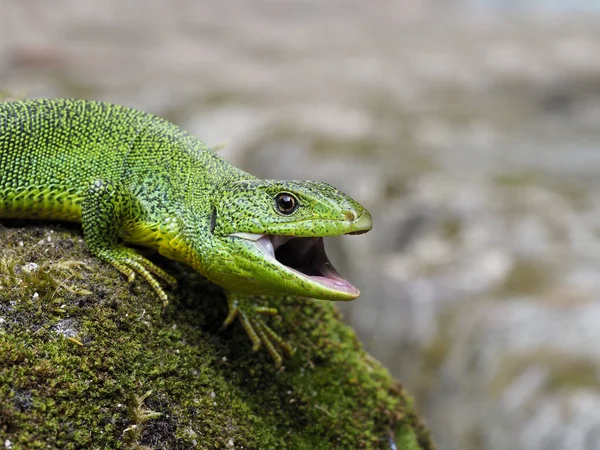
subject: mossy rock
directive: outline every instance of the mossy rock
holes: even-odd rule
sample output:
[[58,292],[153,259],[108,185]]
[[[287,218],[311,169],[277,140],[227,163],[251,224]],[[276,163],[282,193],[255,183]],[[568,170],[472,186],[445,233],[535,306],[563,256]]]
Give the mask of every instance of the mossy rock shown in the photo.
[[89,255],[78,227],[57,224],[5,221],[0,227],[0,442],[14,449],[62,448],[274,449],[365,448],[432,449],[429,436],[415,413],[411,399],[383,367],[363,350],[353,331],[340,321],[340,315],[332,302],[274,298],[263,301],[280,309],[280,317],[269,321],[273,328],[298,349],[282,370],[276,370],[266,351],[252,353],[248,338],[238,323],[220,331],[227,310],[222,291],[185,267],[156,256],[154,260],[181,281],[164,314],[160,302],[146,284],[138,280],[130,287],[116,270]]

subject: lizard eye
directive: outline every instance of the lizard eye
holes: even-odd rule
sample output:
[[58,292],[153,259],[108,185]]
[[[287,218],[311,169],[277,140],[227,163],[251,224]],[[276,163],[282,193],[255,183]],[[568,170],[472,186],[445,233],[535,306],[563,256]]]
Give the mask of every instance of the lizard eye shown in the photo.
[[281,193],[276,196],[275,201],[276,206],[277,210],[283,214],[287,215],[291,214],[297,209],[298,203],[295,197],[290,194],[286,193]]

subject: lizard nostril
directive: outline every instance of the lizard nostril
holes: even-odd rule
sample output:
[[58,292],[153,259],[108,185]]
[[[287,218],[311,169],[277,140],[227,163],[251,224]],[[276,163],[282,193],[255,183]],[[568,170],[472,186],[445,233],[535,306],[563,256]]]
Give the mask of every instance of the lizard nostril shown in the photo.
[[353,210],[348,210],[343,213],[347,221],[352,222],[357,218],[356,212],[352,211]]

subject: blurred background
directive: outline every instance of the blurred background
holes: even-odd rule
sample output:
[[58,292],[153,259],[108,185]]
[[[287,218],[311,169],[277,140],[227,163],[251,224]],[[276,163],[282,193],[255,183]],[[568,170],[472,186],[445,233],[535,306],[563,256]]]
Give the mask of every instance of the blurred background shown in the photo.
[[328,180],[370,208],[376,226],[370,234],[328,240],[329,251],[340,271],[362,289],[361,299],[340,306],[370,352],[384,362],[412,393],[441,450],[600,450],[600,3],[593,0],[211,0],[127,0],[0,0],[0,90],[33,97],[67,96],[106,100],[144,109],[174,121],[212,146],[225,144],[222,156],[260,177]]

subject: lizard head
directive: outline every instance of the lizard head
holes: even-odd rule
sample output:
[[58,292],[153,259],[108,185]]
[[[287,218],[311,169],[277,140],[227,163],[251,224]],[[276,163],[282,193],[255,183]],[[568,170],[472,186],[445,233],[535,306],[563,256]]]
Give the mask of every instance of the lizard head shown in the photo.
[[365,233],[372,228],[371,215],[362,205],[330,185],[322,182],[308,181],[278,181],[253,179],[233,182],[219,190],[213,199],[213,214],[211,227],[219,262],[212,263],[206,275],[214,281],[232,290],[256,294],[279,293],[329,300],[351,300],[359,296],[359,291],[339,275],[327,257],[322,237]]

